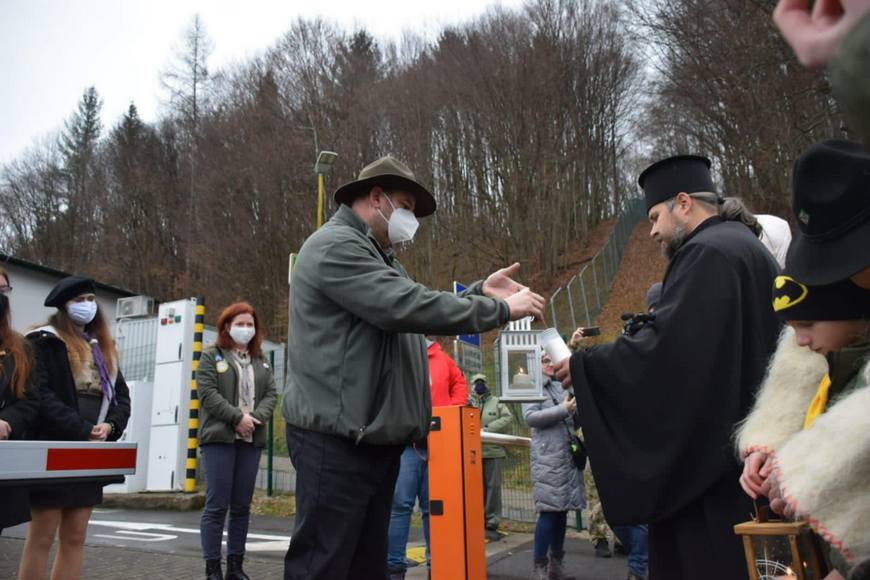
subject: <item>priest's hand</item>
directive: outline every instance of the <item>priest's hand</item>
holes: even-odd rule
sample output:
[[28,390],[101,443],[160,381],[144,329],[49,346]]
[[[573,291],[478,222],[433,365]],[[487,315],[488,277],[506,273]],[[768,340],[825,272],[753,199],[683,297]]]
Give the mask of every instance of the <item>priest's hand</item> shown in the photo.
[[554,364],[555,374],[556,379],[560,382],[565,389],[571,387],[572,383],[570,369],[570,361],[571,357],[567,357],[558,363]]
[[520,263],[516,262],[510,266],[499,270],[491,274],[483,283],[482,292],[485,296],[493,298],[499,298],[505,300],[509,297],[523,290],[528,288],[512,279],[519,273]]
[[757,499],[759,495],[762,495],[762,487],[770,471],[770,462],[769,455],[762,451],[754,451],[745,458],[743,472],[739,480],[744,491],[753,499]]
[[805,66],[813,68],[826,66],[836,54],[842,41],[862,18],[870,12],[870,0],[816,0],[810,10],[810,0],[780,0],[773,14],[773,20],[785,39],[793,49],[800,62]]

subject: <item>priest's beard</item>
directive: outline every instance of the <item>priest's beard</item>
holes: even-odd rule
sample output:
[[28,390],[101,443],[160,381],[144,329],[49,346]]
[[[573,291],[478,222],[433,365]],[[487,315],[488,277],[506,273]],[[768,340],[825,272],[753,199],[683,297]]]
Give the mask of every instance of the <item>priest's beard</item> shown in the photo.
[[677,224],[674,228],[672,235],[663,248],[662,253],[668,260],[672,259],[676,253],[684,243],[687,235],[685,224]]

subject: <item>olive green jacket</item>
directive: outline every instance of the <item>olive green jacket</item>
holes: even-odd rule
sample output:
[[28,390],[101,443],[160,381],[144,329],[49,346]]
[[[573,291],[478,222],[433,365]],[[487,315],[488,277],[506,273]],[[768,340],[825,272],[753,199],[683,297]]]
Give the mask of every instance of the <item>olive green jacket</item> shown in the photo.
[[293,270],[291,284],[288,382],[281,409],[288,424],[304,429],[350,438],[357,442],[382,445],[407,444],[427,436],[431,419],[431,403],[427,350],[423,334],[445,335],[480,332],[499,327],[509,320],[509,308],[504,301],[479,295],[483,284],[475,284],[463,295],[435,291],[413,281],[392,253],[381,249],[365,222],[347,206],[342,205],[330,220],[304,242]]
[[[501,403],[499,398],[488,392],[483,395],[472,394],[470,400],[472,405],[479,409],[481,414],[481,425],[484,431],[494,433],[508,433],[515,419],[506,404]],[[507,457],[503,446],[492,444],[483,444],[482,455],[484,459],[501,458]]]
[[830,64],[830,74],[833,91],[842,112],[846,120],[847,127],[854,140],[862,142],[864,146],[870,148],[870,75],[870,13],[858,23],[844,40],[835,59]]
[[[235,366],[228,360],[227,353],[214,345],[204,349],[196,371],[197,389],[200,406],[199,413],[199,445],[214,443],[235,443],[235,427],[244,416],[239,406],[238,378]],[[262,423],[254,428],[253,442],[256,447],[263,447],[266,443],[267,424],[272,415],[276,403],[277,393],[272,368],[264,359],[252,357],[251,363],[254,368],[255,398],[255,408],[250,414]]]

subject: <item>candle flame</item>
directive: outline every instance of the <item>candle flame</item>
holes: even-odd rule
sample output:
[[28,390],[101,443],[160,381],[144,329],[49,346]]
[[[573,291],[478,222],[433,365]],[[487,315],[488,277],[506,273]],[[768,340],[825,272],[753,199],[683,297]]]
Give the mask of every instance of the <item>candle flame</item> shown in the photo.
[[787,567],[786,574],[787,572],[787,576],[794,576],[794,574],[793,570],[789,567]]
[[516,374],[526,374],[525,370],[524,369],[521,365],[518,369],[518,373]]

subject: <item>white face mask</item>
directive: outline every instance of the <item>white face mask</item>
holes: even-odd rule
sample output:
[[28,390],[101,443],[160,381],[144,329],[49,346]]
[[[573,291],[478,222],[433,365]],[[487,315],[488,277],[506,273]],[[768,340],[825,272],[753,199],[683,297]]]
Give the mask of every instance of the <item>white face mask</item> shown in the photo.
[[388,234],[391,244],[398,244],[404,242],[408,242],[412,240],[419,226],[419,223],[412,211],[402,208],[396,208],[389,197],[390,196],[384,195],[394,210],[389,220],[384,215],[379,208],[377,211],[388,224]]
[[81,302],[74,302],[67,305],[66,310],[71,319],[77,324],[83,326],[89,324],[95,317],[97,310],[97,305],[95,301],[85,301]]
[[229,333],[231,337],[237,344],[246,345],[250,342],[256,333],[256,329],[254,327],[242,326],[231,326]]

